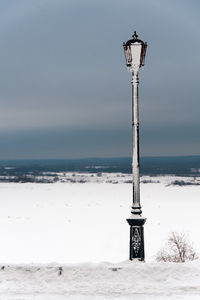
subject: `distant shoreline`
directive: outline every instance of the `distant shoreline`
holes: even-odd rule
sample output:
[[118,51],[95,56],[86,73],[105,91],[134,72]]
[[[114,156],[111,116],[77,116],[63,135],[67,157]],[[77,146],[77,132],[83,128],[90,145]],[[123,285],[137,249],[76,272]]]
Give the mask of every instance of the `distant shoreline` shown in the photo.
[[[20,178],[16,181],[25,180],[29,180],[28,178],[39,177],[37,176],[44,177],[44,173],[49,172],[53,173],[68,172],[97,173],[113,173],[132,174],[132,161],[130,157],[116,158],[96,158],[74,159],[50,159],[41,160],[43,159],[35,160],[0,160],[0,176],[2,179],[6,177],[10,182],[11,177]],[[198,156],[188,156],[142,157],[140,161],[140,174],[143,175],[155,176],[162,175],[160,176],[170,175],[192,177],[200,177],[200,155]]]

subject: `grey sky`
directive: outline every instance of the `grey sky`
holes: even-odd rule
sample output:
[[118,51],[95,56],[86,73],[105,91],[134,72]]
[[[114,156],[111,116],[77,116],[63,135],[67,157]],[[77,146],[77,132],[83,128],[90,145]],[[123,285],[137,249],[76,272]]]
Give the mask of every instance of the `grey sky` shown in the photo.
[[100,0],[1,0],[0,5],[0,140],[0,159],[33,158],[62,158],[94,156],[131,156],[131,76],[126,69],[122,43],[130,38],[135,29],[139,36],[148,43],[145,68],[140,71],[140,99],[141,155],[183,155],[200,154],[200,120],[199,116],[200,106],[200,87],[199,80],[200,58],[200,21],[199,16],[200,2],[193,0]]

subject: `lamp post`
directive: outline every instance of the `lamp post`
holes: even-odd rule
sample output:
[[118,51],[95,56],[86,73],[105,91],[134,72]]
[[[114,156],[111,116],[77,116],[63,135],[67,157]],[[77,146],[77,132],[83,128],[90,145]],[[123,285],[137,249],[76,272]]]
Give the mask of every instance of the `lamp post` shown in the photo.
[[135,31],[132,39],[123,44],[125,54],[126,62],[128,68],[132,73],[132,138],[132,143],[133,147],[132,158],[132,164],[133,186],[133,199],[131,212],[131,216],[126,220],[130,226],[130,252],[129,259],[132,260],[136,259],[144,262],[145,255],[144,250],[144,237],[143,226],[145,223],[146,219],[141,216],[142,212],[140,202],[140,178],[139,169],[140,165],[139,142],[139,118],[138,95],[138,91],[139,79],[138,75],[140,66],[144,66],[144,61],[146,52],[147,44],[142,41],[138,39],[138,36]]

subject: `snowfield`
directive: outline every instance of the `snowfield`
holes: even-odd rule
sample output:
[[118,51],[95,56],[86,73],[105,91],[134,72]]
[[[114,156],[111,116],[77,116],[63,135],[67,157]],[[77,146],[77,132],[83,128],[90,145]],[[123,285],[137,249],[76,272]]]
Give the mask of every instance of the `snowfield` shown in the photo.
[[94,264],[88,263],[84,264],[72,265],[53,264],[47,265],[36,265],[6,266],[0,273],[0,299],[5,300],[12,299],[20,300],[24,299],[49,300],[60,300],[64,299],[75,300],[92,300],[115,299],[122,300],[136,299],[141,300],[154,299],[158,300],[185,299],[199,299],[200,291],[200,263],[175,264],[171,263],[146,263],[125,261],[125,262],[116,264],[106,263]]
[[[182,264],[164,263],[155,263],[155,254],[163,247],[168,235],[171,230],[186,233],[193,242],[196,250],[200,253],[199,217],[200,205],[199,197],[200,189],[198,178],[154,177],[156,178],[145,177],[141,179],[141,201],[144,217],[148,218],[145,226],[145,241],[146,263],[127,261],[129,252],[129,227],[126,220],[130,213],[132,185],[118,174],[112,183],[105,183],[108,179],[97,181],[82,183],[63,183],[59,182],[52,184],[28,183],[24,184],[14,183],[0,183],[0,235],[1,239],[0,256],[0,300],[48,300],[75,299],[79,300],[102,299],[176,299],[200,299],[200,261]],[[190,183],[186,186],[170,185],[176,180]]]

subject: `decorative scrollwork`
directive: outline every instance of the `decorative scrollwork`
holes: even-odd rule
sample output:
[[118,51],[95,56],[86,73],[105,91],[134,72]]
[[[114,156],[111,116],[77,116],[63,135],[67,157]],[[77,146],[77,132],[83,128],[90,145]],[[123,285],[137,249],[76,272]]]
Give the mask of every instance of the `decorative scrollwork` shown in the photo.
[[141,239],[138,228],[135,228],[134,233],[132,239],[132,246],[137,257],[137,255],[138,255],[141,243]]

